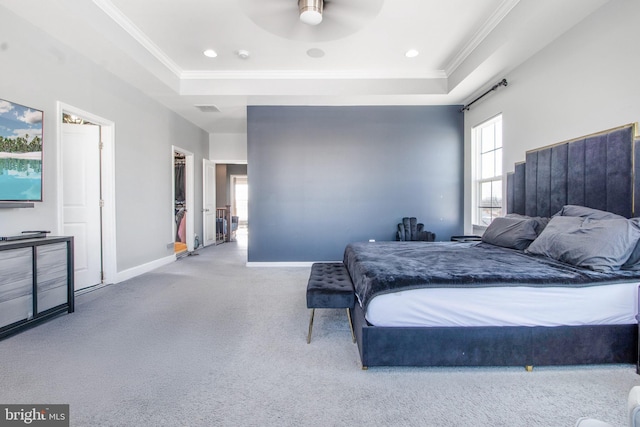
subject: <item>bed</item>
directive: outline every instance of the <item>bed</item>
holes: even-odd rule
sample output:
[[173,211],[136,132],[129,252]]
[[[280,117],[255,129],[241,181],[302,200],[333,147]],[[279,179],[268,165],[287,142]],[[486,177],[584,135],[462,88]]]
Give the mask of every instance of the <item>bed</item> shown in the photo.
[[634,219],[640,186],[635,182],[640,176],[634,169],[639,164],[635,124],[621,127],[528,152],[524,163],[517,164],[507,179],[507,216],[496,221],[487,229],[482,242],[366,242],[348,244],[343,258],[355,287],[357,302],[351,313],[363,368],[374,366],[526,366],[611,363],[638,363],[638,287],[640,280],[640,223]]

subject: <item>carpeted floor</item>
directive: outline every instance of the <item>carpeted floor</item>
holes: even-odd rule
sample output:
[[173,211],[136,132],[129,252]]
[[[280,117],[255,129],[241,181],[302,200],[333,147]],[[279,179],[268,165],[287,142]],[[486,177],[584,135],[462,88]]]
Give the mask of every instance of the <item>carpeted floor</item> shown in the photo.
[[373,368],[361,370],[356,345],[352,343],[344,310],[317,310],[311,345],[306,343],[309,315],[304,298],[309,268],[246,268],[246,241],[240,237],[239,241],[201,249],[198,256],[184,257],[177,262],[131,280],[80,295],[76,302],[76,313],[60,317],[0,342],[0,403],[70,403],[71,426],[494,426],[573,426],[579,416],[592,416],[619,426],[626,426],[626,399],[629,389],[640,382],[633,365],[535,368],[531,374],[520,368]]

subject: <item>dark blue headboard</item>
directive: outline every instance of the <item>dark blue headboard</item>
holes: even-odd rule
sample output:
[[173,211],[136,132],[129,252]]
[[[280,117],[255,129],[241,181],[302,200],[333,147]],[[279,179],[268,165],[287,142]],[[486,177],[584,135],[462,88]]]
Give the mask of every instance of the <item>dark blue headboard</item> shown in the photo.
[[611,212],[630,218],[640,213],[640,173],[635,173],[635,168],[640,167],[640,149],[635,149],[640,143],[640,138],[636,138],[636,124],[630,124],[621,127],[578,138],[527,152],[525,162],[516,164],[513,172],[507,174],[507,212],[531,216],[551,217],[567,204],[580,205]]

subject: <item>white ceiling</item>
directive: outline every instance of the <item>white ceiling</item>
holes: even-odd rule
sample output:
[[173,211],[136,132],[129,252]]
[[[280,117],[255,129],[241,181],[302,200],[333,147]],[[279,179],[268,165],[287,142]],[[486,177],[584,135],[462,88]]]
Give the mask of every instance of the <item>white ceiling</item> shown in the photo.
[[[207,131],[213,133],[246,133],[246,105],[424,105],[465,104],[503,78],[513,69],[606,2],[608,0],[327,0],[322,23],[313,28],[299,22],[296,0],[0,0],[0,4],[33,23]],[[215,59],[203,56],[204,49],[213,49],[219,54]],[[195,106],[216,106],[220,112],[204,112]],[[321,50],[325,55],[319,58],[307,55],[310,49]],[[418,49],[419,57],[407,58],[404,54],[409,49]],[[245,49],[251,56],[242,60],[236,53]]]

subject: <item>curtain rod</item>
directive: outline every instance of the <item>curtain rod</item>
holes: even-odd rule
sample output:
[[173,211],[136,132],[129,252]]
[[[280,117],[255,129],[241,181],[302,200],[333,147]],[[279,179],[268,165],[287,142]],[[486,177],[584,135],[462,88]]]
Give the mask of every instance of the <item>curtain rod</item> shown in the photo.
[[502,79],[501,81],[496,84],[491,88],[468,104],[464,106],[460,109],[460,112],[464,112],[465,110],[469,110],[471,105],[473,104],[491,92],[496,90],[497,89],[501,86],[505,86],[505,88],[508,84],[508,83],[506,79]]

